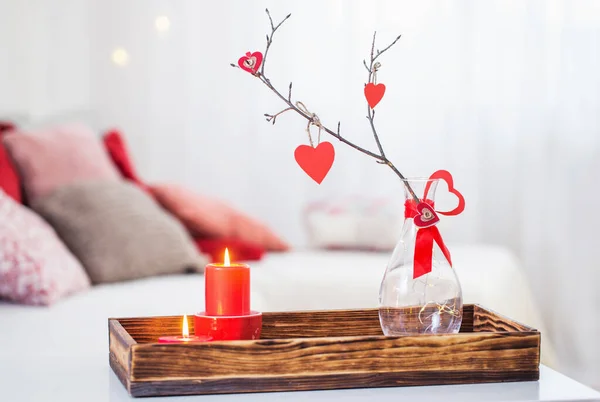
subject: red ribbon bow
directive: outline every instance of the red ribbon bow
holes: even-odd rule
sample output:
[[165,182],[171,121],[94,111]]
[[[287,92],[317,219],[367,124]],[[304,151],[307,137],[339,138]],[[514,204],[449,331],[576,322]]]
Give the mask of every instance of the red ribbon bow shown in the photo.
[[418,227],[415,244],[414,263],[413,280],[432,271],[432,262],[434,241],[438,245],[451,267],[452,266],[451,255],[443,240],[440,232],[436,225],[440,221],[433,208],[433,202],[429,200],[420,201],[418,205],[412,198],[405,202],[405,217],[414,219],[415,223]]

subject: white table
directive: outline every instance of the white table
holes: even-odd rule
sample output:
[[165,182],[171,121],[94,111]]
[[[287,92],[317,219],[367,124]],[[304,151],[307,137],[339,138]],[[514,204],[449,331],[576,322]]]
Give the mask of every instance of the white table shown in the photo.
[[[133,317],[193,313],[203,308],[203,277],[199,275],[169,276],[95,287],[65,300],[49,308],[38,308],[0,303],[0,402],[23,402],[38,401],[79,402],[123,401],[131,400],[108,366],[108,317]],[[378,285],[388,256],[363,253],[296,253],[269,256],[259,263],[253,263],[253,284],[252,307],[260,311],[273,311],[291,309],[368,307],[376,301]],[[342,397],[350,400],[389,401],[473,401],[477,400],[534,401],[600,400],[599,394],[543,366],[541,382],[455,386],[396,388],[287,393],[283,394],[254,394],[173,398],[169,401],[263,401],[328,399]],[[545,334],[531,296],[515,261],[502,250],[484,247],[464,249],[455,246],[452,257],[462,279],[466,302],[477,302],[539,329]],[[549,343],[542,340],[542,355],[549,353]],[[336,278],[346,278],[344,286],[336,285]],[[479,269],[488,259],[495,264],[486,264],[487,270]],[[509,295],[496,289],[510,289]],[[162,399],[145,399],[154,402]]]
[[[135,400],[182,402],[192,401],[211,402],[245,401],[276,402],[283,400],[287,402],[300,401],[327,401],[334,400],[380,402],[419,401],[461,402],[478,401],[600,401],[600,394],[542,365],[540,381],[533,382],[414,387],[382,388],[323,391],[195,396],[168,398],[139,398]],[[2,360],[0,364],[0,400],[14,402],[54,401],[59,402],[114,402],[134,400],[128,394],[108,365],[108,355],[102,361],[98,358],[74,358],[56,359],[44,358],[37,361],[22,360],[18,361]]]

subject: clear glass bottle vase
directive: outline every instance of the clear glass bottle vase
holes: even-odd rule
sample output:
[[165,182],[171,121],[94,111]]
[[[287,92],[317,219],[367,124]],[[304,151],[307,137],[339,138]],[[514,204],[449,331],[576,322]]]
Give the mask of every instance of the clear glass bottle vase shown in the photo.
[[413,279],[415,254],[415,246],[418,230],[424,230],[416,226],[413,219],[416,203],[406,184],[410,185],[417,197],[424,197],[426,202],[433,206],[438,180],[422,179],[407,179],[405,183],[405,217],[400,239],[394,250],[382,280],[379,295],[379,317],[383,333],[387,336],[395,336],[425,334],[446,334],[458,332],[462,321],[463,302],[461,285],[455,271],[435,242],[433,248],[432,271]]

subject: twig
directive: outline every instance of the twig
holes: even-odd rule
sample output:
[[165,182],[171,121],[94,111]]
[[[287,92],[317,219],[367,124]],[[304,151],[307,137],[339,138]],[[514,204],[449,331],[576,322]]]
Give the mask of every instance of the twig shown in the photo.
[[[406,187],[415,201],[418,203],[419,199],[410,185],[405,178],[387,158],[380,140],[374,123],[375,111],[367,104],[368,110],[367,117],[377,146],[383,161],[403,180]],[[375,60],[382,54],[389,49],[400,39],[401,35],[400,35],[389,45],[381,51],[379,49],[375,55],[375,50],[376,32],[374,32],[372,42],[369,67],[363,59],[363,62],[369,73],[368,78],[368,82],[371,83],[381,63],[375,63]]]
[[[273,115],[269,114],[265,114],[266,120],[274,124],[278,116],[288,111],[294,111],[308,121],[308,128],[312,124],[318,125],[324,131],[335,138],[358,151],[375,159],[377,163],[389,166],[396,175],[401,179],[413,198],[418,203],[419,199],[403,175],[386,156],[378,136],[374,123],[374,111],[369,107],[367,116],[376,142],[379,150],[379,154],[373,152],[359,146],[346,139],[341,135],[340,130],[341,122],[338,122],[337,129],[335,132],[323,125],[315,114],[309,114],[297,107],[298,101],[295,105],[292,101],[292,81],[289,85],[287,98],[272,85],[270,79],[264,75],[264,70],[266,63],[268,51],[273,41],[273,36],[277,30],[292,14],[288,14],[281,22],[274,26],[272,18],[268,9],[266,9],[271,28],[271,34],[266,36],[267,43],[260,71],[253,75],[257,77],[288,106],[288,107]],[[364,59],[363,63],[369,74],[369,82],[373,80],[373,75],[377,70],[379,63],[374,65],[375,60],[382,54],[393,46],[400,39],[400,35],[388,46],[375,54],[375,43],[376,33],[374,33],[370,56],[370,62],[369,66]],[[231,64],[232,68],[238,66]]]
[[378,50],[376,55],[373,60],[374,61],[382,54],[386,51],[390,49],[401,37],[401,35],[399,35],[392,43],[381,51]]
[[363,58],[363,64],[364,66],[367,70],[369,72],[371,71],[367,65],[365,60]]
[[269,122],[272,122],[272,124],[275,124],[276,118],[280,115],[290,110],[292,110],[292,108],[287,108],[283,110],[275,114],[276,115],[264,114],[264,116],[268,119],[265,119]]
[[265,10],[266,14],[267,13],[270,23],[272,31],[273,33],[275,30],[275,29],[272,18],[268,9],[267,7]]
[[[309,122],[313,121],[313,117],[305,113],[301,110],[293,103],[285,98],[270,82],[267,78],[261,75],[259,79],[272,91],[282,100],[288,105],[288,107],[274,115],[275,117],[279,115],[288,111],[293,110],[301,116],[308,120]],[[361,152],[371,157],[379,160],[383,160],[381,156],[368,150],[361,147],[347,140],[337,133],[333,131],[326,126],[322,125],[322,130],[326,132],[344,143]],[[270,114],[265,116],[271,116]]]
[[271,36],[267,35],[267,43],[265,51],[263,57],[263,59],[260,72],[261,75],[264,75],[264,71],[267,59],[268,52],[270,47],[272,43],[273,37],[274,34],[277,30],[291,15],[292,14],[288,14],[277,26],[274,26],[272,18],[268,9],[268,8],[264,10],[268,16],[270,22],[271,28]]

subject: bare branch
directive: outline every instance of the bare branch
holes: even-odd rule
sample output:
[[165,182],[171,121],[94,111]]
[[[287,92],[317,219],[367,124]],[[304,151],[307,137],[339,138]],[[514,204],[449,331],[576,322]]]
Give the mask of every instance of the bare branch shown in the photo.
[[371,73],[371,71],[367,65],[366,60],[363,59],[363,64],[365,68],[366,68],[369,73]]
[[268,9],[269,8],[265,9],[268,16],[270,22],[271,28],[271,33],[270,38],[267,33],[267,43],[265,51],[263,57],[262,66],[261,64],[260,74],[264,76],[264,71],[267,59],[268,52],[272,43],[274,34],[277,30],[292,14],[288,14],[277,26],[274,26],[272,18]]
[[[374,73],[380,65],[380,63],[375,63],[375,60],[382,54],[394,45],[398,41],[401,36],[400,35],[388,46],[382,51],[377,50],[377,55],[374,55],[375,48],[376,32],[374,32],[373,37],[370,56],[370,64],[367,69],[369,73],[368,82],[372,82]],[[369,121],[373,134],[375,140],[379,150],[380,154],[384,160],[387,160],[377,132],[374,123],[375,111],[368,105],[368,111],[367,118]]]
[[[288,105],[288,108],[284,110],[284,111],[293,110],[301,116],[305,118],[309,123],[313,120],[313,116],[307,114],[301,110],[295,105],[286,99],[270,82],[267,78],[263,76],[259,76],[259,79],[273,92],[282,100]],[[326,132],[344,143],[357,150],[373,158],[382,160],[381,156],[375,153],[361,147],[349,141],[344,138],[339,134],[333,131],[326,126],[322,125],[322,130]],[[274,117],[278,116],[281,112],[276,115]],[[268,121],[272,121],[269,118]]]
[[375,41],[376,39],[376,30],[373,35],[371,51],[370,55],[371,57],[371,65],[374,58]]
[[268,9],[267,7],[265,10],[266,14],[267,13],[270,23],[272,31],[276,30],[275,29],[274,27],[272,18]]
[[401,37],[401,35],[399,35],[392,43],[381,51],[379,51],[373,60],[374,61],[382,54],[386,51],[390,49]]
[[[347,140],[341,135],[340,130],[341,122],[338,120],[337,129],[335,132],[320,123],[316,118],[316,114],[308,112],[305,108],[301,109],[297,106],[299,102],[295,104],[291,102],[292,92],[292,81],[289,85],[287,98],[272,85],[270,80],[264,74],[265,67],[269,50],[273,40],[274,33],[292,14],[288,14],[281,22],[274,26],[272,18],[268,9],[266,10],[271,26],[271,34],[266,36],[267,43],[260,72],[252,75],[257,77],[289,107],[273,115],[269,114],[264,114],[268,122],[275,124],[277,117],[284,113],[292,110],[307,120],[308,127],[318,121],[319,128],[349,146],[375,159],[377,163],[387,165],[393,170],[396,175],[400,177],[416,202],[419,202],[419,198],[415,194],[410,185],[406,182],[405,178],[385,155],[374,124],[375,111],[369,107],[367,116],[379,151],[379,154],[373,152],[359,146]],[[374,65],[375,60],[382,54],[394,45],[400,39],[400,35],[388,46],[382,50],[377,49],[377,53],[375,55],[375,46],[376,32],[374,32],[370,56],[370,63],[368,66],[365,59],[362,63],[369,73],[368,82],[372,81],[375,70]],[[239,67],[232,63],[231,67]]]
[[289,107],[285,109],[275,114],[276,115],[264,114],[264,116],[268,118],[266,119],[268,122],[272,122],[272,124],[275,124],[276,120],[277,117],[282,114],[290,110],[294,110],[293,109],[292,107]]
[[274,28],[273,32],[277,30],[287,19],[291,17],[291,13],[289,14]]
[[239,66],[233,63],[230,63],[230,66],[234,68],[241,68]]
[[[375,111],[368,104],[368,112],[367,117],[377,146],[381,157],[376,159],[379,163],[388,165],[401,179],[405,180],[404,176],[396,169],[392,162],[387,159],[380,140],[374,123]],[[388,46],[382,50],[377,49],[377,55],[374,54],[375,50],[376,32],[374,32],[373,37],[370,55],[370,63],[367,68],[366,62],[363,61],[368,71],[368,83],[372,82],[374,73],[380,67],[380,63],[375,63],[375,60],[382,54],[389,49],[400,39],[401,35],[400,35]],[[419,199],[414,192],[409,183],[403,181],[406,187],[418,204]]]

